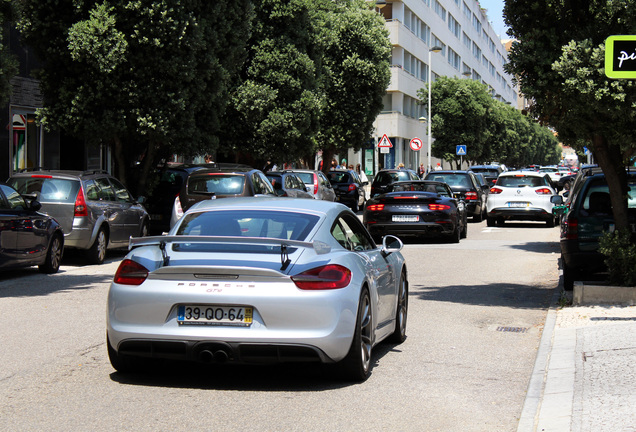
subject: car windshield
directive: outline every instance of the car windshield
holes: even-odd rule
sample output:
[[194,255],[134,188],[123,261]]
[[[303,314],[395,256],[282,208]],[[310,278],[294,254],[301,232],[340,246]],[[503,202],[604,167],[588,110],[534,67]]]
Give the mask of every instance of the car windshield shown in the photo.
[[195,194],[235,195],[243,193],[246,177],[242,175],[232,174],[208,173],[210,174],[191,176],[188,182],[188,193]]
[[331,183],[339,184],[340,183],[350,183],[350,174],[346,172],[328,172],[328,177]]
[[[225,210],[223,211],[209,211],[186,214],[175,235],[250,237],[272,238],[304,241],[319,220],[319,216],[295,212],[240,210]],[[241,252],[251,252],[280,253],[280,247],[274,248],[268,246],[233,244],[175,244],[173,249],[184,251]]]
[[500,176],[498,179],[496,184],[499,186],[508,187],[533,187],[546,186],[548,185],[544,177],[529,176],[523,175],[517,175],[513,176]]
[[446,183],[450,186],[454,186],[465,187],[470,188],[471,186],[470,180],[467,175],[461,174],[434,174],[431,178],[427,178],[427,180],[431,180]]
[[55,179],[48,175],[35,175],[31,177],[21,177],[10,179],[9,184],[21,194],[38,193],[38,201],[45,203],[59,202],[66,203],[74,203],[77,197],[80,182],[76,180],[66,179]]

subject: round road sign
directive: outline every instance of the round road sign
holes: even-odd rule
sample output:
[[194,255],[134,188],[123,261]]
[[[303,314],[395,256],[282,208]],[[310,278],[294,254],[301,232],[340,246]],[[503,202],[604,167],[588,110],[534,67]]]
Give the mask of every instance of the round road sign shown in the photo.
[[416,137],[411,140],[409,144],[411,149],[414,151],[418,151],[422,149],[423,143],[421,139]]

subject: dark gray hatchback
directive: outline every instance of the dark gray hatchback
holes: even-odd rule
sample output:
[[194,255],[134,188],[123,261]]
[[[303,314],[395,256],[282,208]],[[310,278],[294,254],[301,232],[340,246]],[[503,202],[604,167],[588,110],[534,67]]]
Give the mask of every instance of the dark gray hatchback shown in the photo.
[[42,206],[40,211],[54,217],[62,227],[65,247],[87,250],[87,260],[91,263],[100,264],[104,261],[107,249],[127,247],[130,236],[145,236],[148,231],[149,216],[143,206],[135,200],[121,182],[104,171],[36,170],[26,172],[14,173],[7,182],[21,194],[33,196]]

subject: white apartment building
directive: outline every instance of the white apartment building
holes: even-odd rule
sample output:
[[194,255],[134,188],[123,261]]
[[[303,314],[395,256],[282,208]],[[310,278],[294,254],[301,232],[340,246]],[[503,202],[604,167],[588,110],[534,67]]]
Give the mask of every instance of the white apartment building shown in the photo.
[[[418,119],[428,117],[428,103],[419,104],[418,89],[428,88],[429,66],[433,83],[438,76],[455,76],[465,79],[477,80],[488,85],[494,99],[517,106],[517,95],[512,83],[512,77],[502,70],[507,58],[507,50],[490,24],[486,12],[480,6],[478,0],[387,0],[385,5],[377,10],[384,16],[392,45],[391,72],[391,81],[384,99],[384,109],[375,122],[375,149],[365,149],[363,154],[349,154],[350,160],[363,162],[366,173],[375,172],[379,167],[394,168],[403,163],[408,168],[417,169],[421,161],[427,166],[428,125]],[[377,144],[382,135],[387,135],[393,146],[388,153],[380,153]],[[421,138],[423,145],[420,150],[413,151],[408,144],[414,137]],[[443,49],[438,53],[431,52],[429,65],[429,50],[437,46]],[[436,165],[440,160],[432,158],[432,167]]]

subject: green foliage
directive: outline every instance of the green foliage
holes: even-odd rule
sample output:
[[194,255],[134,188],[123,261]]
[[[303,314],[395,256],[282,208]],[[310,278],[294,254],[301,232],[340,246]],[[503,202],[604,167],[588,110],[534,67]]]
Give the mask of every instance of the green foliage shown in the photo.
[[[495,160],[509,166],[521,167],[532,163],[545,164],[557,164],[561,154],[557,150],[558,143],[551,131],[531,121],[517,110],[499,101],[493,100],[486,85],[476,81],[451,77],[440,77],[432,84],[432,134],[435,138],[432,148],[432,155],[459,164],[460,158],[456,154],[456,145],[466,145],[469,159],[477,163],[483,163]],[[421,100],[428,100],[428,90],[424,88],[417,93]]]
[[[0,36],[0,102],[4,103],[8,101],[11,90],[10,80],[17,74],[18,70],[17,60],[9,51],[4,40],[5,32],[4,30]],[[0,22],[4,27],[9,26],[13,18],[13,8],[11,0],[0,0]]]
[[609,271],[609,280],[611,284],[622,286],[636,286],[636,244],[633,240],[633,236],[630,230],[617,230],[612,233],[607,232],[603,234],[599,240],[599,250],[605,257],[605,262]]
[[[245,43],[250,29],[252,14],[251,2],[247,0],[204,2],[189,0],[130,1],[126,0],[80,1],[72,0],[24,0],[22,6],[20,26],[24,40],[47,62],[38,75],[48,105],[40,112],[41,120],[50,127],[61,126],[69,132],[90,142],[114,143],[122,179],[130,185],[136,182],[127,176],[132,173],[130,163],[143,155],[149,166],[156,156],[173,153],[189,155],[211,152],[218,144],[219,118],[226,104],[230,80],[243,62]],[[142,182],[146,175],[139,175]]]

